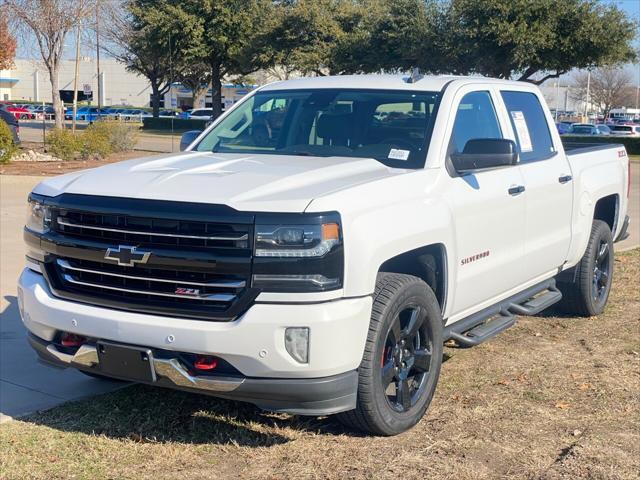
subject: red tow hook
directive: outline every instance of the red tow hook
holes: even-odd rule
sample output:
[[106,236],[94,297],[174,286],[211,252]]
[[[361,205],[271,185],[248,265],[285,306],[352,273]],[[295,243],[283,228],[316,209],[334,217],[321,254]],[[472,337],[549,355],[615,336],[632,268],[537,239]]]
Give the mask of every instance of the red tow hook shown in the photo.
[[64,332],[61,337],[61,345],[65,347],[79,347],[87,342],[87,338],[73,333]]
[[199,370],[206,371],[212,370],[216,368],[218,363],[216,358],[209,356],[202,355],[198,355],[195,360],[193,364],[195,369]]

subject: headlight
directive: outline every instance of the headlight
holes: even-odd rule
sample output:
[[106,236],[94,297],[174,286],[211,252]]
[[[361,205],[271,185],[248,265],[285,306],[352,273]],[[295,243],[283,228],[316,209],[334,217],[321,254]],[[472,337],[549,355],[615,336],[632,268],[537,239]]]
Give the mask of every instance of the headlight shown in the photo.
[[51,215],[49,207],[40,202],[31,198],[29,198],[28,202],[26,224],[26,228],[36,233],[44,233],[48,231],[51,219]]
[[334,290],[342,287],[344,264],[340,218],[336,212],[322,214],[297,214],[265,215],[256,217],[253,277],[252,286],[268,292],[312,292]]
[[337,223],[326,223],[314,225],[294,225],[290,226],[274,225],[256,225],[256,244],[255,255],[259,257],[321,257],[328,253],[334,246],[340,243],[340,231]]

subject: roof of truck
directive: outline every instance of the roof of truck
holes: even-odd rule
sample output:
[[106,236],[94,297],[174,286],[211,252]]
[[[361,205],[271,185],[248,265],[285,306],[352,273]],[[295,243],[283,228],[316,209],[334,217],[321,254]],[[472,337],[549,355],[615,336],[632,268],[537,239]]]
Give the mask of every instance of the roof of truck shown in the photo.
[[454,80],[479,80],[489,83],[505,83],[505,81],[485,77],[455,76],[451,75],[425,76],[412,83],[408,82],[410,75],[397,75],[367,74],[365,75],[347,75],[312,77],[305,77],[271,83],[261,88],[261,90],[315,89],[341,88],[366,89],[399,90],[424,91],[441,91],[445,85]]

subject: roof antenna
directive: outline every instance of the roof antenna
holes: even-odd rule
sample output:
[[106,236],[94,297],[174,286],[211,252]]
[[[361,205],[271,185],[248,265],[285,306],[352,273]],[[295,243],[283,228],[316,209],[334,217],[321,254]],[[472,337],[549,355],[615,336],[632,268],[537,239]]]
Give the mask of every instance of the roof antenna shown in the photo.
[[414,67],[411,72],[410,78],[409,76],[406,81],[408,83],[415,83],[425,77],[421,74],[418,67]]

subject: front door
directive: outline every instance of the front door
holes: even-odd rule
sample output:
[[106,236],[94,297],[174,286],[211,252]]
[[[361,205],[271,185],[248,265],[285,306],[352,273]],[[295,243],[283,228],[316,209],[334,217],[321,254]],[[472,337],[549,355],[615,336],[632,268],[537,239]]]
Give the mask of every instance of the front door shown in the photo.
[[[494,298],[524,283],[524,274],[521,265],[524,253],[525,199],[519,190],[524,183],[520,167],[515,165],[476,172],[462,176],[452,176],[445,198],[451,208],[455,232],[456,279],[450,318],[456,319],[467,315],[471,309],[476,310],[494,302]],[[449,155],[453,152],[461,152],[468,140],[483,138],[503,138],[504,126],[500,126],[490,91],[470,91],[462,96],[458,105],[449,143]]]

